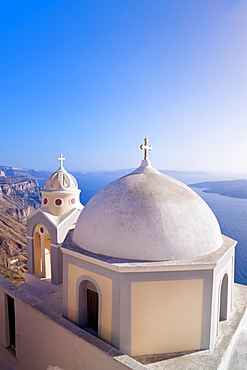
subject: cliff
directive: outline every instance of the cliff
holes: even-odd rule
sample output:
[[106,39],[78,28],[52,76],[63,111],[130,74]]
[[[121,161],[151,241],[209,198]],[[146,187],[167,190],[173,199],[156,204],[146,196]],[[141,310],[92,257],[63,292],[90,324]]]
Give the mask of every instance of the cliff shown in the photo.
[[40,188],[37,181],[32,179],[18,176],[0,176],[0,274],[15,282],[20,283],[23,281],[23,272],[27,270],[26,237],[26,221],[28,216],[36,209],[40,206],[41,197]]
[[0,207],[4,208],[6,213],[20,220],[25,221],[32,211],[40,206],[41,197],[40,188],[36,180],[28,179],[23,177],[11,176],[0,177]]

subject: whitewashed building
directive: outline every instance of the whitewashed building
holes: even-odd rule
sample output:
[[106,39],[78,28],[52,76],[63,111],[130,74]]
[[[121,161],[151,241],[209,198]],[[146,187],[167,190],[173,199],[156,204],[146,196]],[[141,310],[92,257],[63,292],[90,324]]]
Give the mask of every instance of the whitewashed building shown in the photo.
[[[175,369],[182,364],[183,368],[222,369],[228,364],[235,338],[240,330],[247,325],[246,309],[247,297],[246,287],[234,285],[234,255],[235,241],[221,234],[218,222],[212,211],[202,199],[187,186],[153,168],[148,158],[148,152],[151,148],[145,138],[143,160],[138,168],[130,174],[112,182],[99,191],[83,208],[79,200],[79,192],[76,180],[63,167],[61,154],[59,169],[47,179],[42,195],[42,206],[29,218],[27,230],[29,271],[26,275],[26,283],[19,288],[1,278],[0,293],[1,324],[0,354],[11,367],[18,369],[141,369],[150,368],[152,361],[157,369]],[[224,347],[217,345],[221,334]],[[234,286],[239,299],[234,302]],[[207,367],[200,366],[202,358]],[[223,323],[228,323],[222,333]],[[229,327],[232,319],[234,330]]]

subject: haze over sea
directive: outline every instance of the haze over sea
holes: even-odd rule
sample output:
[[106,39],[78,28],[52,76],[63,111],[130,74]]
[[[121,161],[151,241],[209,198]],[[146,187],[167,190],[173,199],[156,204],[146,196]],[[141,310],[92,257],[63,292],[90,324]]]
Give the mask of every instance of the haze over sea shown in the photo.
[[[233,198],[216,194],[202,192],[204,189],[194,188],[192,189],[203,198],[213,211],[219,222],[222,234],[228,236],[237,241],[235,260],[235,282],[242,284],[247,285],[247,199]],[[81,201],[84,206],[89,201],[92,196],[104,186],[115,179],[124,175],[117,172],[108,172],[96,173],[88,173],[75,176],[78,182],[79,189],[81,189]],[[208,179],[203,178],[199,179],[192,176],[194,175],[184,177],[181,174],[180,176],[176,176],[179,180],[187,184],[190,184],[196,181],[202,182]],[[44,181],[40,181],[40,185],[44,186]]]

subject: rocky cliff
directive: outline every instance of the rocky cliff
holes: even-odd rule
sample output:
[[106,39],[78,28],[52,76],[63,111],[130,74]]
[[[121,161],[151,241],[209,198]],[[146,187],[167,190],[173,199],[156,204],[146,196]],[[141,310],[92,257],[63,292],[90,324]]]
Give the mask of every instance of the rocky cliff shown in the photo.
[[41,198],[40,188],[37,181],[32,179],[19,176],[15,176],[0,176],[0,274],[8,278],[16,283],[23,281],[23,273],[26,269],[27,256],[26,251],[26,221],[28,216],[40,206]]
[[39,184],[36,180],[28,179],[24,177],[12,176],[0,176],[0,207],[5,209],[5,212],[11,215],[19,220],[25,221],[32,211],[40,206],[41,196]]

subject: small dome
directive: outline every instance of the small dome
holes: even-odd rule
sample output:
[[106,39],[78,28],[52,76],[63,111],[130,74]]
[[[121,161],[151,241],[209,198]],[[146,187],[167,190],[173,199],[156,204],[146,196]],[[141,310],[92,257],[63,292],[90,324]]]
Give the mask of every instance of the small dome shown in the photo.
[[78,220],[73,235],[73,241],[81,247],[92,252],[110,256],[129,259],[153,261],[158,260],[172,260],[198,257],[216,251],[222,244],[221,231],[216,217],[208,206],[194,191],[184,184],[158,171],[151,166],[149,161],[143,161],[142,165],[130,174],[114,181],[103,188],[87,203]]
[[48,177],[44,186],[44,191],[69,192],[78,192],[78,185],[76,179],[62,167],[61,166],[58,170]]

